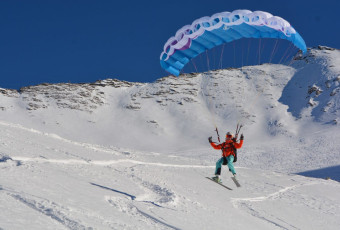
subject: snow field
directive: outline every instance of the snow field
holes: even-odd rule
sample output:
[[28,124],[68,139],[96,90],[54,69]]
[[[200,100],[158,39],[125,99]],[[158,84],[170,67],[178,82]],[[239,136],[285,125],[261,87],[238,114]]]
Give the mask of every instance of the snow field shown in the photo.
[[315,179],[264,170],[236,167],[242,187],[238,189],[231,180],[226,168],[222,169],[222,181],[234,190],[230,191],[204,178],[214,172],[214,161],[203,159],[194,159],[189,157],[163,154],[115,150],[108,151],[106,147],[83,145],[30,130],[11,126],[2,126],[1,137],[1,153],[4,160],[0,163],[1,177],[0,197],[2,206],[0,218],[1,228],[8,229],[19,228],[24,225],[26,229],[206,229],[214,228],[222,229],[228,226],[234,226],[239,229],[247,229],[255,227],[259,229],[323,229],[325,225],[334,230],[339,225],[340,199],[338,191],[340,187],[339,182]]

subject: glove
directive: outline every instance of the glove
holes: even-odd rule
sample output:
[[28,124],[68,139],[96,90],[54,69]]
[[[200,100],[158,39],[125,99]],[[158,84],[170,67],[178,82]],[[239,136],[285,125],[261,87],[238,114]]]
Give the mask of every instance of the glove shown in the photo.
[[208,138],[210,144],[211,142],[212,144],[212,137],[211,136]]
[[240,140],[244,140],[244,135],[242,134],[241,133]]
[[233,138],[232,141],[235,142],[238,140],[235,138]]

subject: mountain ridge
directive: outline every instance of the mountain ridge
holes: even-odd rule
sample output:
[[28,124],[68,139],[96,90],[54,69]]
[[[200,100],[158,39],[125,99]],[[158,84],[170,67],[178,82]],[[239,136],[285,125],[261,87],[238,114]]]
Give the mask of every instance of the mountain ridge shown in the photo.
[[[234,129],[237,122],[244,123],[245,130],[254,142],[260,140],[255,133],[262,133],[269,137],[282,136],[295,137],[305,128],[305,124],[311,121],[316,124],[337,124],[340,111],[339,81],[340,69],[334,64],[340,61],[340,50],[320,46],[309,50],[306,56],[296,56],[291,66],[272,64],[264,64],[257,66],[247,66],[237,69],[233,68],[194,74],[184,74],[178,77],[168,76],[151,83],[126,82],[115,79],[100,80],[93,83],[72,84],[68,83],[51,84],[23,87],[19,91],[0,89],[0,119],[14,123],[29,125],[33,128],[47,132],[56,132],[61,136],[79,141],[110,145],[143,148],[147,146],[151,148],[178,146],[178,148],[203,145],[205,136],[211,135],[215,125],[224,129]],[[148,137],[147,142],[138,140],[141,135]],[[181,138],[184,143],[179,145]]]

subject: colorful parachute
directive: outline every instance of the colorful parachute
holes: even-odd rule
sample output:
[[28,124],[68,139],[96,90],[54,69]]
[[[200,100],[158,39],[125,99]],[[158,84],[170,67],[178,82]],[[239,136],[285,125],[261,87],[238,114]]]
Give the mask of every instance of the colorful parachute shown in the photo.
[[216,46],[242,38],[276,38],[285,39],[291,42],[304,53],[307,49],[304,40],[294,28],[285,20],[281,18],[262,11],[236,10],[232,12],[224,12],[215,14],[210,17],[203,17],[194,21],[191,25],[187,25],[178,30],[175,36],[170,38],[164,45],[164,49],[160,57],[160,64],[165,70],[177,76],[179,75],[181,70],[190,60],[203,52]]

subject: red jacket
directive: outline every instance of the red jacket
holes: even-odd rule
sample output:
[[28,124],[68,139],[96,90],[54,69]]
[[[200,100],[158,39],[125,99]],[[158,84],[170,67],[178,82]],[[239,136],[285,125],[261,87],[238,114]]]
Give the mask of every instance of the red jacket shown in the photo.
[[[213,148],[218,150],[222,149],[222,155],[223,157],[227,157],[231,155],[233,155],[235,157],[234,149],[235,148],[237,149],[241,148],[243,144],[243,140],[240,140],[240,143],[235,142],[232,140],[226,140],[228,141],[221,143],[223,144],[218,144],[218,145],[213,142],[210,143]],[[234,146],[234,148],[232,147]]]

